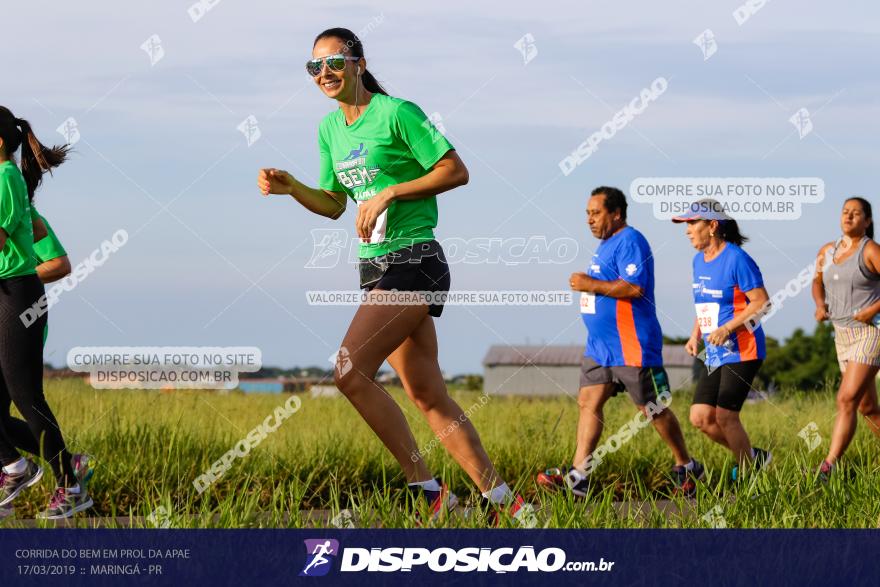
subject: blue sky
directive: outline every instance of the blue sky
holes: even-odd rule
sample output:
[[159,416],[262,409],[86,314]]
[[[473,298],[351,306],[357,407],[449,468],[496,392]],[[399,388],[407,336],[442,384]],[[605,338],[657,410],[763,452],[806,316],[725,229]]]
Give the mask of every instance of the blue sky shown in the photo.
[[[16,55],[5,62],[1,102],[32,122],[44,143],[63,140],[55,130],[68,116],[76,119],[81,136],[71,161],[48,179],[36,199],[77,263],[122,227],[131,241],[52,309],[46,359],[60,365],[73,345],[196,345],[261,347],[266,365],[328,365],[355,308],[307,306],[305,290],[357,288],[355,266],[308,270],[312,228],[353,228],[353,207],[336,223],[307,213],[290,199],[263,199],[254,188],[259,167],[282,166],[307,183],[317,176],[316,131],[321,117],[336,106],[315,88],[303,69],[315,34],[332,25],[362,31],[370,68],[391,92],[438,114],[471,173],[471,184],[440,197],[439,237],[571,237],[581,244],[577,258],[567,265],[453,265],[454,289],[565,289],[570,272],[584,269],[597,243],[585,229],[584,205],[590,188],[603,184],[627,188],[637,177],[821,177],[828,191],[824,203],[806,207],[799,221],[746,221],[742,226],[772,294],[808,264],[821,244],[838,235],[837,215],[845,195],[875,196],[879,101],[880,10],[867,2],[829,3],[772,0],[739,27],[732,14],[740,2],[547,2],[517,5],[450,1],[442,3],[376,2],[368,4],[328,2],[306,7],[280,2],[219,1],[196,22],[187,13],[188,2],[150,2],[124,6],[104,1],[61,7],[49,2],[16,3],[5,8],[6,47]],[[447,308],[437,324],[442,368],[449,373],[478,371],[489,344],[584,343],[584,328],[575,307]],[[690,249],[681,228],[655,219],[648,204],[631,204],[631,223],[645,233],[656,252],[657,302],[665,333],[686,334],[693,319],[690,291]],[[660,75],[669,80],[668,91],[571,174],[563,177],[557,163]],[[784,338],[796,327],[812,328],[812,302],[807,291],[786,304],[766,327],[768,334]],[[811,111],[815,131],[801,139],[788,118],[803,107]],[[707,28],[713,30],[719,50],[707,60],[692,40]],[[237,127],[250,114],[257,118],[262,137],[249,147]],[[539,53],[527,65],[513,44],[529,32]],[[164,55],[154,66],[141,46],[151,35],[159,35]]]

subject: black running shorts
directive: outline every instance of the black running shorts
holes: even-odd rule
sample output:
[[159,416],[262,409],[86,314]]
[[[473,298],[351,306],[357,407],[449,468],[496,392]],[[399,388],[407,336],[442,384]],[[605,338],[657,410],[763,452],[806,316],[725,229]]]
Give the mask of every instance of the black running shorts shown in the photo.
[[366,291],[375,290],[418,291],[431,292],[436,295],[431,301],[428,314],[438,318],[442,313],[444,305],[441,294],[448,293],[451,282],[449,268],[442,247],[436,240],[416,244],[385,255],[382,259],[387,263],[387,267],[377,282],[363,287]]
[[737,412],[741,410],[751,388],[752,383],[763,361],[759,359],[748,361],[726,364],[714,369],[711,373],[705,374],[698,381],[693,403],[711,405]]

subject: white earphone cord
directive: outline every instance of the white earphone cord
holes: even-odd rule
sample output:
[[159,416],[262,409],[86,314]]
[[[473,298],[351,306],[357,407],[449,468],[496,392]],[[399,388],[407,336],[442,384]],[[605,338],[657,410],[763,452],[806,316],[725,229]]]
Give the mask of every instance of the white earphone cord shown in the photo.
[[359,91],[361,75],[360,72],[360,66],[358,66],[356,77],[357,77],[356,86],[356,111],[360,117],[359,102]]

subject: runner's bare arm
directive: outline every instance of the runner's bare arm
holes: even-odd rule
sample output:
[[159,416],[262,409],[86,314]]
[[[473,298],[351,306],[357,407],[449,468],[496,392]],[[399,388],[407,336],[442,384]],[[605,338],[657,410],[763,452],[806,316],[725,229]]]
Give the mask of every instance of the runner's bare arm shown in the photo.
[[689,339],[685,345],[686,351],[692,356],[696,356],[699,351],[699,343],[701,339],[701,332],[698,319],[695,319],[694,326],[690,335]]
[[39,241],[48,236],[48,231],[44,222],[43,219],[38,216],[32,220],[33,239],[35,243]]
[[769,308],[769,295],[764,287],[760,287],[744,292],[748,300],[748,303],[744,311],[733,319],[720,326],[718,330],[727,329],[727,334],[725,337],[736,330],[741,327],[753,317]]
[[276,194],[290,195],[311,212],[333,219],[338,219],[346,209],[347,197],[344,193],[312,188],[307,186],[299,181],[286,171],[270,168],[260,169],[258,180],[258,186],[263,195]]
[[824,258],[828,250],[835,244],[830,242],[824,245],[820,250],[817,257],[816,265],[816,269],[812,285],[812,296],[816,305],[815,318],[818,321],[823,321],[828,318],[824,287],[822,278]]
[[639,298],[644,296],[644,292],[642,288],[623,279],[619,279],[610,281],[599,280],[591,277],[583,273],[573,273],[570,279],[571,288],[575,291],[593,293],[619,299]]
[[416,179],[387,187],[373,197],[360,205],[355,223],[359,238],[368,239],[380,215],[396,200],[416,200],[439,194],[465,184],[469,182],[469,174],[465,165],[454,150],[450,150],[436,163],[428,173]]
[[468,183],[469,179],[469,173],[464,163],[454,150],[450,150],[432,167],[430,171],[421,177],[386,188],[383,192],[390,192],[386,195],[392,200],[413,200],[420,199],[445,192]]
[[41,281],[45,284],[57,281],[65,277],[71,273],[72,268],[68,256],[64,255],[39,264],[36,268],[37,273]]

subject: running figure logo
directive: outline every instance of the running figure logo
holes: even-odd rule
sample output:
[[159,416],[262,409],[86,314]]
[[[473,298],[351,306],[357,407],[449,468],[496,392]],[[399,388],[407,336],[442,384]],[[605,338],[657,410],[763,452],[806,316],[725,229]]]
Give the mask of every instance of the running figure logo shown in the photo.
[[161,39],[158,35],[154,34],[147,39],[140,47],[144,51],[148,54],[150,61],[151,67],[156,65],[165,55],[165,51]]
[[307,558],[305,566],[299,576],[323,576],[327,574],[332,566],[332,558],[338,554],[339,548],[339,544],[337,540],[331,539],[308,539],[304,541],[307,554]]
[[313,243],[313,251],[309,261],[305,264],[305,268],[333,268],[337,265],[345,248],[347,237],[347,232],[343,229],[312,229],[311,232]]
[[348,156],[343,159],[343,161],[348,161],[357,159],[361,157],[365,157],[368,153],[368,149],[365,149],[364,143],[360,143],[359,147],[351,150]]
[[80,132],[78,127],[78,123],[75,118],[69,117],[55,130],[64,137],[67,144],[72,145],[76,144],[81,138]]
[[527,33],[517,41],[513,46],[515,48],[520,52],[523,58],[524,65],[526,65],[537,56],[538,50],[535,42],[535,38],[531,33]]
[[247,146],[250,147],[261,138],[261,132],[258,121],[254,115],[249,115],[246,119],[239,124],[236,128],[246,137]]
[[813,129],[813,123],[812,123],[809,111],[805,108],[801,108],[793,115],[788,120],[794,125],[798,132],[799,138],[802,139],[808,135]]
[[708,60],[713,55],[717,52],[718,46],[713,31],[710,29],[706,29],[697,37],[692,42],[699,47],[703,53],[704,61]]

